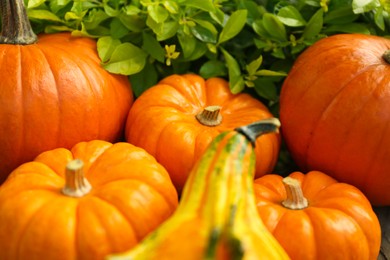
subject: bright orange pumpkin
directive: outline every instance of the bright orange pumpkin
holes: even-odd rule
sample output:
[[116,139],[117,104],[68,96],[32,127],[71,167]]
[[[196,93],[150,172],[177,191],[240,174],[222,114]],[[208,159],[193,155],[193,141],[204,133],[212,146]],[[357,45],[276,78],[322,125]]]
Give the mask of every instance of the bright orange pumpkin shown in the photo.
[[[211,78],[206,80],[194,74],[168,76],[146,91],[135,101],[129,114],[126,126],[126,137],[127,141],[145,149],[157,159],[168,171],[176,188],[181,191],[192,167],[215,136],[222,132],[263,119],[272,117],[272,115],[263,103],[248,94],[243,93],[235,95],[231,93],[227,81],[220,78]],[[276,163],[280,145],[280,134],[274,133],[256,139],[256,176],[260,176],[271,171]]]
[[59,148],[41,153],[34,161],[25,163],[13,171],[0,188],[0,259],[61,260],[91,259],[96,260],[103,259],[107,254],[130,249],[171,215],[178,205],[178,196],[166,170],[149,154],[144,150],[127,143],[110,143],[105,141],[96,140],[78,143],[70,150]]
[[337,260],[351,259],[358,260],[377,260],[381,243],[381,230],[379,221],[368,200],[362,192],[352,185],[338,182],[324,173],[317,171],[312,171],[305,174],[296,171],[285,178],[275,174],[269,174],[255,180],[254,187],[258,213],[265,225],[287,252],[291,259],[312,260],[332,259]]
[[[0,84],[0,184],[11,171],[22,163],[32,160],[41,152],[59,147],[71,148],[76,142],[98,139],[110,141],[116,141],[122,137],[126,117],[133,101],[133,96],[127,76],[110,74],[100,66],[100,61],[96,49],[96,43],[93,39],[72,37],[69,33],[49,34],[42,34],[37,39],[31,28],[23,6],[23,1],[7,1],[3,8],[2,18],[3,30],[0,39],[0,73],[1,77]],[[6,13],[10,10],[17,12]]]
[[388,126],[390,118],[390,40],[382,37],[376,36],[353,34],[341,34],[322,39],[306,50],[296,61],[284,82],[280,96],[280,118],[282,125],[282,134],[289,150],[294,160],[302,171],[320,170],[343,182],[349,183],[359,188],[369,199],[373,205],[390,205],[390,130]]

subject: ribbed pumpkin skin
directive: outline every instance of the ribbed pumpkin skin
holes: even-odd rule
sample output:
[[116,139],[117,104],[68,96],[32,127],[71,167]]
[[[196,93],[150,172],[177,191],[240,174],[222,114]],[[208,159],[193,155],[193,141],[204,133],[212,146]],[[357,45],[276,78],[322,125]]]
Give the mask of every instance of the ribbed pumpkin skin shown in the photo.
[[390,65],[382,59],[383,53],[390,48],[390,40],[376,36],[349,34],[333,36],[320,40],[305,51],[296,61],[282,87],[280,98],[280,118],[282,125],[282,133],[288,148],[296,162],[302,171],[317,170],[325,172],[340,181],[349,183],[361,189],[374,205],[390,205],[390,130],[388,126],[390,119]]
[[94,40],[85,38],[73,38],[67,33],[39,35],[38,43],[29,45],[18,45],[0,44],[0,75],[3,75],[0,81],[0,148],[0,182],[2,182],[11,171],[22,163],[33,160],[35,156],[44,151],[60,147],[70,148],[78,142],[99,139],[113,142],[122,136],[126,118],[133,101],[133,96],[129,82],[126,76],[110,74],[101,67]]
[[[80,142],[70,150],[60,148],[40,154],[34,161],[23,164],[14,171],[0,188],[0,259],[9,260],[27,259],[64,260],[96,260],[103,259],[107,254],[127,250],[136,244],[172,214],[178,203],[177,193],[165,169],[151,156],[142,149],[127,143],[112,144],[104,141]],[[65,165],[75,158],[80,158],[84,163],[85,176],[93,187],[90,193],[80,198],[72,198],[63,194]]]
[[188,260],[211,259],[218,259],[222,260],[231,259],[255,260],[260,259],[266,260],[289,259],[284,250],[267,230],[257,214],[253,191],[253,180],[255,161],[255,153],[252,145],[243,135],[233,131],[228,131],[220,134],[211,142],[204,154],[194,166],[185,185],[179,206],[173,215],[156,230],[130,251],[108,257],[109,260],[136,260],[140,259],[157,260],[163,260],[184,259]]
[[306,174],[295,172],[288,176],[300,181],[304,197],[308,199],[308,207],[301,209],[289,209],[283,206],[282,201],[286,200],[286,192],[282,181],[283,177],[275,174],[269,174],[255,180],[254,189],[258,212],[265,225],[286,251],[292,259],[309,260],[323,260],[327,259],[340,260],[348,259],[361,260],[376,260],[379,253],[381,241],[381,230],[379,221],[372,208],[370,203],[360,190],[348,184],[339,182],[324,173],[317,171],[312,171]]
[[[168,76],[156,85],[146,91],[137,99],[129,113],[126,126],[126,140],[146,150],[156,158],[168,171],[177,189],[181,191],[192,167],[206,149],[214,137],[222,132],[263,119],[273,116],[261,102],[247,94],[233,95],[228,86],[228,82],[219,78],[213,78],[206,80],[194,74]],[[256,152],[257,156],[256,167],[256,176],[260,176],[271,171],[276,163],[280,145],[280,137],[278,133],[259,137],[256,142]],[[195,116],[206,107],[216,105],[221,106],[222,121],[220,125],[214,126],[207,126],[200,123]]]

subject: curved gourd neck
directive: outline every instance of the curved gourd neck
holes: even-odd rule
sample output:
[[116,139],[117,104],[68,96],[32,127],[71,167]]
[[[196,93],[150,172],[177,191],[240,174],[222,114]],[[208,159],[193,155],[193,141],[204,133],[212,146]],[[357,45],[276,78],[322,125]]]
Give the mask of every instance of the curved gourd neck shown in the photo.
[[2,31],[0,35],[0,44],[12,44],[23,45],[32,44],[37,42],[37,35],[33,31],[29,20],[26,11],[23,0],[0,0],[0,12],[2,24]]

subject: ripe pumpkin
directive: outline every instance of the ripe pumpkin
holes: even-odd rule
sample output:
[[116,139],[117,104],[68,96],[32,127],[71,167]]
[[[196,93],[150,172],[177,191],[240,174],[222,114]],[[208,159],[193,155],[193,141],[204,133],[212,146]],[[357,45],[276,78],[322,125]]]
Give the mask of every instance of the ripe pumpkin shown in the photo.
[[103,259],[107,254],[127,250],[133,246],[170,216],[178,205],[178,196],[166,170],[150,155],[144,150],[127,143],[111,143],[104,141],[94,140],[77,144],[70,150],[59,148],[41,153],[34,161],[23,164],[12,172],[0,188],[0,259],[41,259],[50,260]]
[[283,247],[292,259],[311,260],[334,259],[377,260],[381,243],[381,230],[379,221],[368,200],[362,192],[352,185],[338,182],[324,173],[317,171],[312,171],[305,174],[296,171],[284,178],[279,175],[271,174],[255,179],[254,188],[258,212],[265,225]]
[[157,260],[184,259],[188,260],[211,259],[260,259],[264,260],[289,259],[285,251],[267,230],[257,214],[253,190],[253,182],[256,158],[253,145],[257,137],[262,134],[269,134],[276,131],[279,127],[279,120],[273,119],[258,121],[253,124],[219,134],[210,144],[204,154],[194,166],[185,185],[179,206],[173,215],[139,244],[131,250],[123,253],[108,256],[108,260],[140,259]]
[[280,96],[280,118],[282,125],[282,134],[294,160],[302,171],[317,170],[325,172],[339,181],[351,184],[359,188],[374,205],[390,205],[390,129],[388,125],[390,118],[390,40],[377,36],[353,34],[341,34],[322,39],[306,50],[296,61],[284,82]]
[[133,101],[133,96],[128,78],[124,76],[111,74],[102,68],[96,49],[96,43],[93,39],[72,37],[69,33],[43,34],[37,37],[32,30],[24,9],[23,0],[3,1],[1,13],[3,29],[0,39],[0,76],[0,108],[0,184],[11,171],[22,163],[33,160],[41,152],[59,147],[70,148],[78,142],[96,139],[100,139],[113,142],[123,137],[123,131],[127,115]]
[[[151,154],[167,169],[176,188],[181,192],[191,168],[203,153],[213,138],[222,132],[259,120],[272,117],[272,115],[263,103],[247,94],[243,93],[235,95],[231,93],[227,81],[220,78],[211,78],[206,80],[196,74],[187,74],[183,75],[172,75],[165,78],[142,94],[134,103],[128,116],[125,133],[127,141],[145,149]],[[271,171],[276,163],[280,145],[280,138],[278,132],[269,135],[263,136],[256,140],[256,152],[257,156],[256,167],[256,176],[260,176]]]

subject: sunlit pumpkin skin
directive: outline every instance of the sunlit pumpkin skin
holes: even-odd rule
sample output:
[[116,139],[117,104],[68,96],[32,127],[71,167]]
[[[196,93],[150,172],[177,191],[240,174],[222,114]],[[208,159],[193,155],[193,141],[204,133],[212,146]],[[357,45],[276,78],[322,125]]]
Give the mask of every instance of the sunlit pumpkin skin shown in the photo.
[[[265,175],[255,180],[254,187],[258,213],[266,226],[286,251],[292,259],[311,260],[333,259],[338,260],[352,259],[357,260],[376,260],[379,253],[381,241],[381,231],[379,221],[373,210],[369,201],[361,191],[352,185],[338,182],[329,176],[319,171],[312,171],[305,174],[298,172],[293,172],[289,176],[297,181],[303,196],[307,200],[307,204],[301,207],[295,202],[296,198],[302,206],[302,196],[294,191],[294,185],[290,190],[285,188],[282,176],[274,174]],[[299,207],[292,209],[294,205]],[[287,202],[287,198],[292,199]]]
[[302,171],[317,170],[323,171],[340,181],[352,184],[360,189],[374,205],[390,205],[390,129],[388,125],[390,118],[390,52],[382,57],[385,52],[390,49],[390,40],[376,36],[351,34],[328,37],[319,41],[305,51],[296,61],[283,84],[280,96],[280,118],[282,125],[282,134],[294,160]]
[[[0,188],[0,259],[20,260],[24,259],[67,260],[85,259],[99,260],[109,253],[120,252],[131,248],[172,214],[178,205],[177,193],[166,170],[149,154],[144,150],[127,143],[113,143],[95,140],[76,144],[71,150],[60,148],[42,153],[32,162],[28,162],[15,169]],[[84,174],[92,189],[79,197],[72,197],[61,190],[65,185],[65,167],[76,158],[84,162]],[[76,185],[81,189],[82,185]]]
[[269,120],[259,121],[248,127],[223,132],[213,139],[204,154],[194,166],[185,185],[179,206],[171,217],[131,250],[122,253],[109,256],[107,260],[137,260],[141,259],[156,260],[167,260],[182,259],[189,260],[212,259],[225,260],[229,259],[258,260],[269,260],[290,259],[280,245],[268,231],[257,214],[253,189],[253,182],[255,167],[255,154],[252,142],[261,134],[270,134],[276,131],[280,125],[279,121],[273,118]]
[[[192,167],[205,150],[213,138],[222,132],[263,119],[272,117],[272,115],[262,103],[249,95],[244,93],[233,95],[230,90],[226,80],[219,78],[211,78],[206,80],[196,74],[186,74],[184,75],[172,75],[165,78],[156,85],[144,92],[134,103],[128,117],[126,128],[126,140],[146,150],[156,158],[168,171],[177,189],[181,191]],[[257,156],[256,167],[256,176],[260,176],[271,171],[276,163],[280,145],[280,138],[278,132],[258,138],[256,142],[256,152]],[[220,111],[208,111],[219,113],[213,115],[218,122],[211,126],[205,125],[196,118],[205,108],[213,108],[220,107]]]
[[[133,101],[133,96],[128,78],[122,75],[114,75],[107,72],[100,64],[100,60],[97,53],[95,40],[84,38],[73,37],[68,33],[44,34],[39,36],[36,42],[3,43],[15,40],[13,36],[8,38],[1,36],[0,53],[0,108],[0,166],[0,182],[2,182],[11,171],[22,163],[32,160],[41,152],[59,147],[70,148],[78,142],[99,139],[113,142],[123,138],[123,131],[127,115]],[[3,18],[15,19],[19,15],[3,13]],[[21,1],[6,1],[14,4]]]

